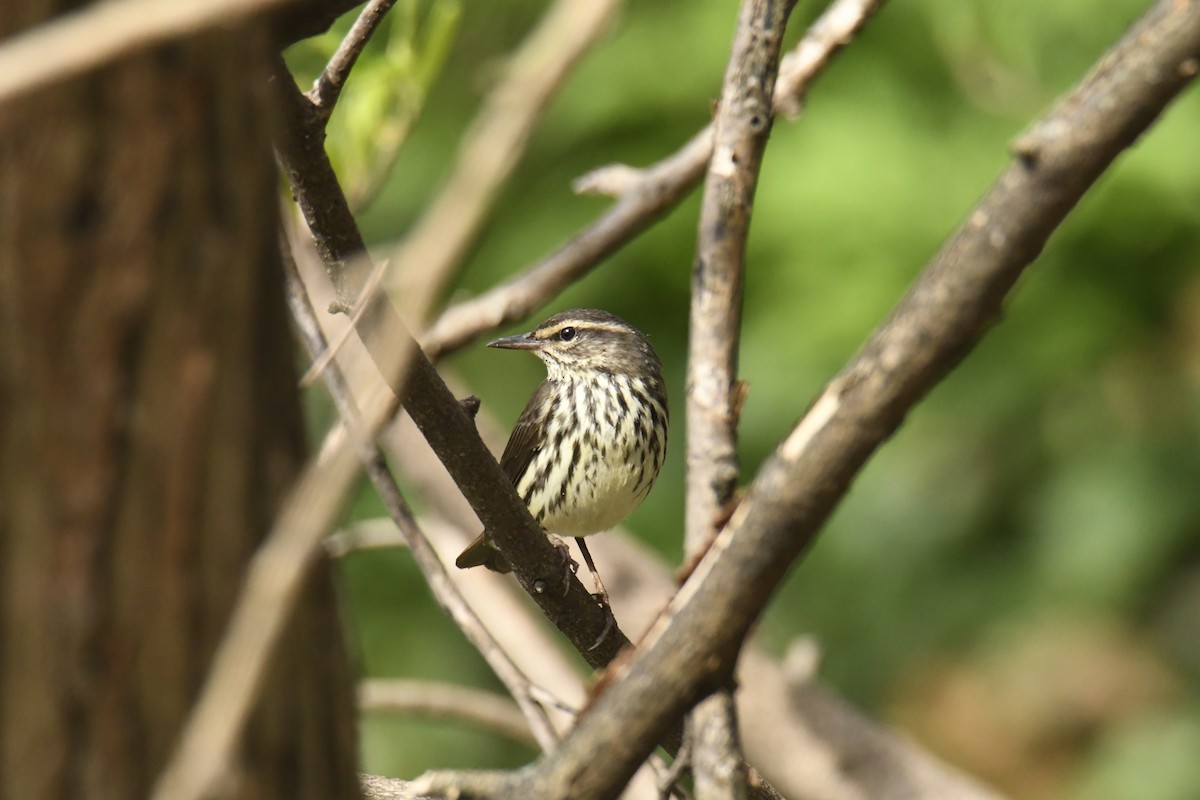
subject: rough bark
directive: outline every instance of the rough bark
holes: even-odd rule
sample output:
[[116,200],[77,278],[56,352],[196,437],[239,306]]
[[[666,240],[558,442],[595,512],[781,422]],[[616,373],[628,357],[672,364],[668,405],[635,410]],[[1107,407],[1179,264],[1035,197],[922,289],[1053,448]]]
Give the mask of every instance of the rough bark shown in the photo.
[[[147,52],[0,108],[0,794],[15,798],[127,798],[147,796],[191,705],[235,598],[245,566],[300,463],[304,449],[275,237],[277,190],[261,93],[254,90],[269,40],[262,32],[222,31]],[[237,762],[222,793],[235,797],[356,797],[352,698],[327,570],[314,578]],[[0,18],[0,37],[65,10],[61,2],[27,3]]]

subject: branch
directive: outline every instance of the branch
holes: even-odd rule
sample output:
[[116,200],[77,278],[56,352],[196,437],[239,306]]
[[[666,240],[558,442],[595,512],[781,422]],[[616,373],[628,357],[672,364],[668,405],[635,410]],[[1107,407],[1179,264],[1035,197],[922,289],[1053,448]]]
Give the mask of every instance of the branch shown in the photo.
[[205,2],[150,0],[106,0],[72,12],[59,15],[51,21],[13,36],[0,47],[0,102],[27,93],[48,83],[67,79],[112,60],[123,54],[221,24],[231,24],[245,17],[285,3],[290,0],[211,0]]
[[[357,331],[368,352],[391,384],[393,376],[383,367],[397,348],[413,351],[412,368],[403,386],[392,384],[420,430],[445,465],[483,523],[509,558],[518,581],[551,621],[595,669],[607,665],[629,641],[619,630],[613,630],[592,650],[608,623],[607,618],[578,579],[570,578],[565,595],[561,594],[562,560],[519,499],[513,486],[479,438],[473,424],[420,351],[385,294],[380,292],[371,299]],[[281,63],[273,80],[287,122],[278,144],[279,156],[323,261],[340,297],[349,298],[346,308],[352,307],[370,271],[362,238],[320,142],[320,123],[310,102],[299,91]]]
[[323,120],[328,121],[337,102],[350,72],[364,48],[396,0],[371,0],[363,9],[307,95]]
[[[551,749],[558,742],[558,735],[541,705],[533,699],[530,682],[503,650],[467,604],[447,574],[443,565],[413,516],[377,444],[371,441],[362,443],[360,452],[366,472],[390,516],[397,526],[437,602],[484,658],[493,671],[514,697],[539,743],[545,749]],[[287,297],[290,310],[310,355],[323,353],[327,344],[299,275],[286,237],[281,236],[281,247],[287,285]],[[323,374],[327,388],[344,423],[348,425],[357,425],[358,411],[346,381],[337,365],[333,364]]]
[[[442,294],[494,204],[500,190],[520,158],[536,122],[573,67],[603,31],[622,0],[557,0],[509,61],[503,81],[489,94],[480,112],[465,135],[450,177],[393,258],[388,284],[394,296],[410,298],[415,307],[427,309]],[[407,314],[409,318],[423,322],[423,317]]]
[[336,531],[324,539],[325,550],[332,558],[340,559],[357,552],[376,549],[407,549],[407,544],[404,538],[399,532],[394,521],[385,517],[379,517],[359,521]]
[[[405,297],[407,317],[423,322],[424,314],[412,315],[411,308],[427,309],[442,294],[520,157],[537,120],[576,63],[589,48],[620,5],[621,0],[560,0],[543,18],[510,61],[504,80],[493,90],[463,139],[452,175],[405,241],[396,246],[391,271],[392,297]],[[346,74],[383,12],[366,8],[308,97],[320,117],[327,120]],[[342,337],[314,363],[305,381],[321,371],[347,341]],[[373,281],[361,293],[355,321],[377,288]],[[332,93],[332,101],[323,100],[322,92]]]
[[[422,348],[433,361],[478,339],[483,333],[525,317],[671,211],[702,180],[713,151],[713,129],[711,125],[699,132],[674,154],[652,166],[641,170],[622,169],[621,191],[615,204],[554,254],[480,296],[450,306],[422,338]],[[782,61],[773,101],[776,109],[794,116],[813,81],[887,0],[834,0],[792,51]]]
[[536,748],[538,744],[519,708],[507,697],[483,690],[443,683],[394,679],[377,679],[363,682],[359,688],[359,708],[365,712],[385,712],[424,717],[453,719],[496,732],[518,743]]
[[698,556],[716,533],[721,507],[731,499],[737,476],[736,429],[737,355],[741,317],[745,250],[758,174],[773,118],[771,98],[784,28],[793,3],[748,0],[744,4],[715,122],[714,154],[708,169],[700,215],[698,249],[693,269],[687,384],[687,485],[685,545],[689,559]]
[[[999,800],[999,796],[921,750],[905,736],[893,732],[819,686],[813,678],[815,655],[805,659],[790,654],[785,667],[751,640],[739,654],[737,705],[741,718],[753,722],[741,730],[747,759],[785,796],[824,800],[864,796],[879,800],[929,800],[952,797],[962,800]],[[485,624],[537,685],[545,687],[582,705],[582,688],[570,657],[547,632],[539,612],[528,604],[518,585],[494,573],[457,582]],[[672,569],[661,556],[619,528],[590,544],[597,561],[604,563],[614,610],[631,638],[638,641],[678,589]],[[478,523],[459,492],[411,425],[403,423],[389,428],[389,460],[405,485],[411,484],[423,500],[422,526],[443,558],[451,560]],[[485,439],[503,443],[501,432],[487,433],[496,427],[484,408],[475,420]],[[798,653],[812,650],[797,643],[791,649]]]
[[414,788],[411,783],[403,780],[372,775],[362,774],[360,778],[360,786],[363,797],[367,800],[429,800],[430,795]]
[[894,432],[917,401],[959,362],[997,319],[1007,292],[1076,202],[1122,150],[1132,144],[1200,70],[1200,0],[1161,0],[1104,56],[1090,75],[1056,108],[1016,143],[1017,157],[850,364],[833,381],[758,474],[747,497],[636,652],[554,753],[508,780],[529,797],[612,797],[615,783],[650,752],[662,730],[692,702],[728,674],[742,640],[793,562],[802,554],[868,457]]
[[869,19],[873,17],[885,4],[887,0],[834,0],[812,24],[801,41],[781,59],[774,91],[774,111],[794,120],[801,113],[804,101],[815,77],[820,74],[836,54],[849,44]]
[[[784,667],[751,641],[742,650],[738,660],[738,713],[751,723],[742,732],[747,759],[785,796],[824,800],[866,796],[876,800],[930,800],[952,797],[962,800],[1000,800],[1000,796],[922,751],[903,735],[892,731],[834,696],[812,679],[814,659],[798,659],[790,655]],[[569,656],[547,634],[538,611],[532,608],[516,584],[491,573],[480,580],[475,576],[458,583],[489,629],[538,686],[544,686],[569,699],[582,703],[582,690]],[[604,563],[614,609],[633,640],[639,639],[678,589],[669,565],[659,555],[623,531],[611,531],[593,545],[593,555]],[[447,499],[455,489],[429,449],[417,446],[415,430],[406,430],[391,459],[404,481],[422,481],[421,498]],[[423,527],[444,559],[452,558],[476,523],[472,513],[460,514],[455,503],[448,510],[452,523],[422,517]],[[427,492],[430,480],[445,485]]]
[[[742,307],[745,252],[752,205],[762,158],[773,121],[772,99],[784,31],[793,2],[744,1],[714,124],[714,154],[707,170],[699,226],[698,253],[693,267],[687,387],[687,474],[685,554],[687,564],[697,561],[717,531],[723,508],[731,501],[737,477],[736,423],[740,404],[737,378],[738,346]],[[697,800],[745,797],[746,784],[732,696],[732,661],[727,685],[695,705],[688,722]]]

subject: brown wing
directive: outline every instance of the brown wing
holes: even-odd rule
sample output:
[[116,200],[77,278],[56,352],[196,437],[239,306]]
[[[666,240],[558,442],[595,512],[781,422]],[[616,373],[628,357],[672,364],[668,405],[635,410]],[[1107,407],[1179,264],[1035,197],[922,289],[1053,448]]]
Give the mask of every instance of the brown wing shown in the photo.
[[542,420],[547,416],[549,399],[552,389],[550,382],[545,379],[538,387],[516,423],[501,457],[500,465],[515,487],[535,455],[545,445],[545,426]]

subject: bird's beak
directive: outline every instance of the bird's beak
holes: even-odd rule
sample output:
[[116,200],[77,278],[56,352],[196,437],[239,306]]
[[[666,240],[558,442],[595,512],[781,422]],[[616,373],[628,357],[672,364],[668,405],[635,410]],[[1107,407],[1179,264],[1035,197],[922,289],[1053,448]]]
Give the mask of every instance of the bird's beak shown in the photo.
[[527,333],[495,339],[489,342],[486,346],[501,349],[528,350],[539,350],[544,346],[545,342],[534,338],[531,333]]

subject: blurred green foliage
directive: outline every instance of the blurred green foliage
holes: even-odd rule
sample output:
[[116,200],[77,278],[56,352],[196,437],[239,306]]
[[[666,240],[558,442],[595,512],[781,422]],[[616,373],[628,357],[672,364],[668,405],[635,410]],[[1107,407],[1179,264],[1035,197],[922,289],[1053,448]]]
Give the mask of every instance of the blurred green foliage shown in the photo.
[[[1200,98],[1193,89],[1086,197],[1020,284],[1003,321],[880,451],[768,612],[761,633],[778,648],[798,634],[814,634],[824,647],[824,679],[883,719],[900,718],[932,746],[1022,798],[1200,798],[1200,342]],[[1071,86],[1148,5],[1144,0],[1013,0],[1000,4],[915,0],[888,5],[813,88],[801,120],[776,122],[759,187],[749,248],[741,363],[750,391],[741,426],[742,466],[747,481],[829,378],[853,354],[1008,161],[1007,143]],[[569,180],[605,162],[644,165],[669,154],[709,119],[731,42],[735,3],[632,3],[552,105],[470,259],[459,291],[474,294],[544,257],[605,209],[604,199],[571,196]],[[462,13],[452,0],[410,0],[362,59],[335,117],[328,144],[351,184],[386,179],[378,198],[360,217],[369,241],[400,239],[448,172],[459,136],[509,53],[544,7],[528,0],[475,4]],[[608,308],[648,331],[666,364],[675,420],[667,468],[654,492],[628,525],[674,561],[680,550],[683,473],[683,396],[689,279],[699,204],[694,197],[535,316],[580,304]],[[992,764],[954,743],[971,737],[913,698],[941,696],[948,674],[965,675],[986,688],[1001,655],[1028,647],[1055,651],[1057,668],[1084,681],[1134,651],[1142,665],[1118,684],[1146,682],[1138,703],[1103,703],[1049,760],[1039,739],[1024,742],[1025,762]],[[367,554],[350,559],[344,574],[368,674],[427,676],[488,684],[486,668],[434,606],[406,556]],[[370,718],[363,724],[367,769],[409,776],[429,766],[521,764],[530,754],[440,726]],[[514,420],[542,372],[537,361],[475,347],[450,359],[502,421]],[[390,173],[379,164],[371,130],[411,124],[421,114]],[[1047,630],[1120,631],[1120,647],[1089,649]],[[291,53],[297,72],[312,76],[337,36]],[[1039,706],[1046,717],[1068,713],[1068,699],[1051,695]],[[793,20],[791,40],[821,8],[805,3]],[[979,710],[979,728],[1004,724]],[[1002,631],[1013,647],[992,647]]]

